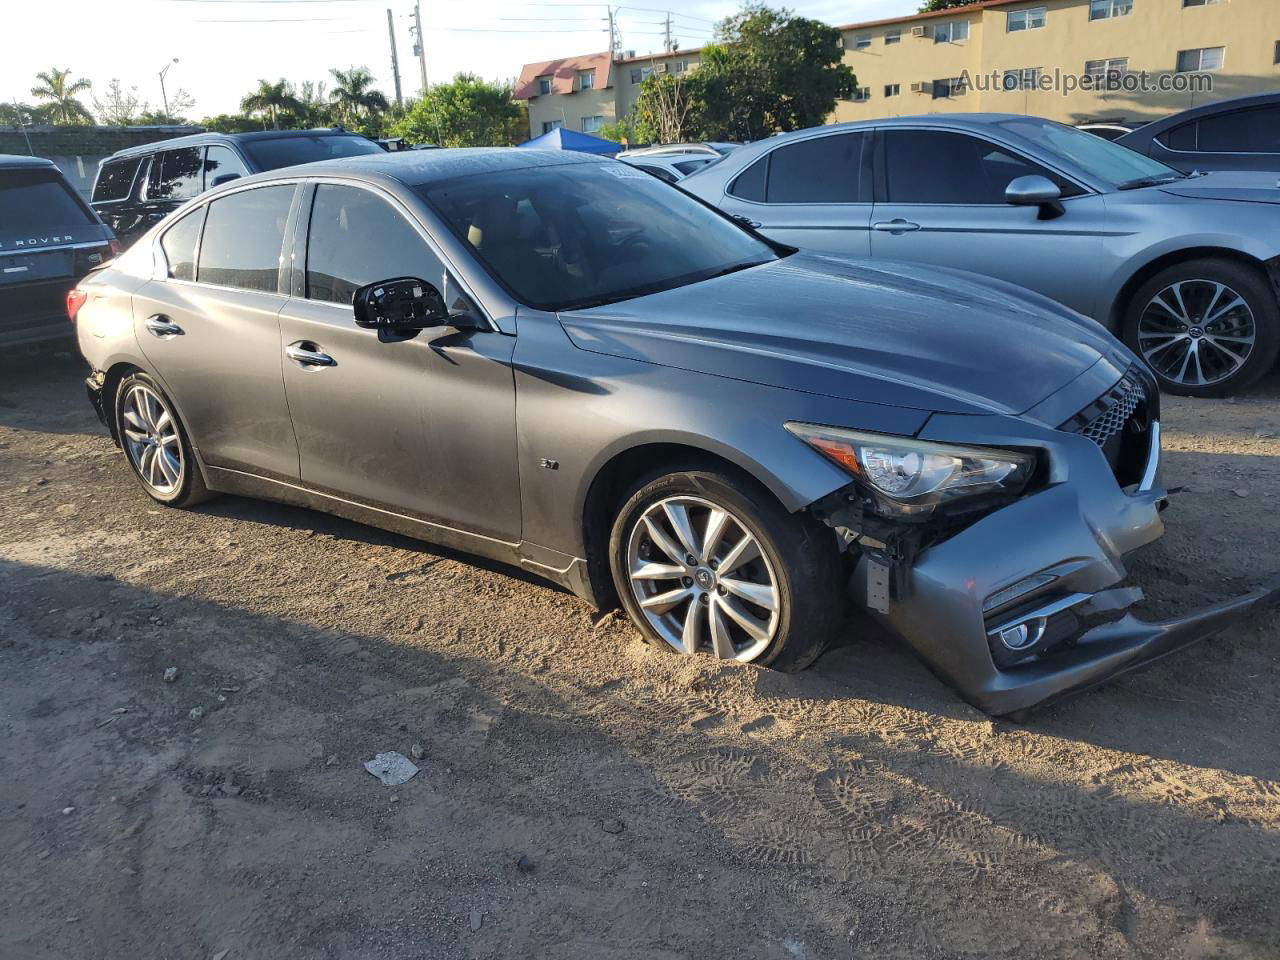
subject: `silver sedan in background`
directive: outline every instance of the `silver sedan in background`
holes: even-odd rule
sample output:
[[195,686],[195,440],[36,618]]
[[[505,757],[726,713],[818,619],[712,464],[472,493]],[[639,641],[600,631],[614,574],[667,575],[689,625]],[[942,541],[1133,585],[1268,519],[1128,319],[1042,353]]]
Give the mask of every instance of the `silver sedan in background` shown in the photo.
[[815,128],[745,146],[682,181],[681,186],[775,239],[810,251],[928,263],[977,272],[1028,287],[1098,321],[1125,341],[1154,371],[1163,390],[1197,396],[1222,396],[1238,391],[1272,367],[1280,349],[1280,192],[1276,174],[1229,172],[1192,176],[1077,129],[1034,117],[994,114],[895,118]]

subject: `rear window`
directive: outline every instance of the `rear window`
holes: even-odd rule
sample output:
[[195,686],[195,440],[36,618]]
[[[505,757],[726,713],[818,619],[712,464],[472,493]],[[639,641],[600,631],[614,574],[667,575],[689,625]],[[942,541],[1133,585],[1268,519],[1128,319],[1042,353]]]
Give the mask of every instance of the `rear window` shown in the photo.
[[16,170],[0,170],[0,234],[23,233],[84,225],[93,221],[61,174],[55,170],[41,169],[20,169]]
[[148,199],[184,200],[192,198],[201,192],[201,181],[203,161],[203,147],[191,147],[163,151],[152,164],[150,182],[147,194]]
[[142,157],[133,157],[116,160],[103,161],[94,189],[93,202],[115,201],[125,199],[129,196],[134,179]]
[[275,293],[284,233],[295,188],[291,184],[248,189],[210,202],[200,247],[197,278],[198,282]]
[[317,135],[313,136],[293,136],[242,141],[241,146],[250,156],[260,170],[264,171],[300,164],[345,157],[384,153],[380,146],[366,138],[349,135]]

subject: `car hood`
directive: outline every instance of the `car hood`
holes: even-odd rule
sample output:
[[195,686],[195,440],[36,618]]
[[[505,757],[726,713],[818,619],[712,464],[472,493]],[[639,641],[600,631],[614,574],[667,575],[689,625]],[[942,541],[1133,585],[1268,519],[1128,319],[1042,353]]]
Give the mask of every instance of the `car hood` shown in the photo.
[[1162,192],[1186,198],[1280,204],[1280,172],[1230,171],[1209,173],[1159,187]]
[[1005,283],[933,266],[796,254],[778,261],[703,282],[598,308],[562,312],[559,319],[573,342],[584,350],[838,398],[939,412],[1020,414],[1070,382],[1119,346],[1101,326],[1040,296]]

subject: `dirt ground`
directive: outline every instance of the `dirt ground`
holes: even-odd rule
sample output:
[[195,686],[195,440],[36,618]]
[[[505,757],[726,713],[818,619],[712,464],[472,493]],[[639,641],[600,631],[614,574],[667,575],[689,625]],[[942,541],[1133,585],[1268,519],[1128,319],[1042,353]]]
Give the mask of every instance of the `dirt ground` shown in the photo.
[[[852,621],[847,642],[795,677],[669,655],[647,647],[616,617],[599,618],[575,598],[515,572],[311,512],[224,497],[188,513],[156,507],[143,495],[85,401],[77,360],[13,361],[0,372],[0,958],[215,958],[793,958],[1280,957],[1280,614],[1272,612],[1235,631],[1036,715],[1025,726],[990,720],[961,702],[888,636]],[[1280,377],[1234,401],[1167,401],[1167,480],[1187,487],[1166,514],[1170,533],[1139,562],[1153,611],[1202,605],[1243,592],[1280,569]],[[362,764],[385,750],[421,751],[420,774],[400,787],[383,787]]]

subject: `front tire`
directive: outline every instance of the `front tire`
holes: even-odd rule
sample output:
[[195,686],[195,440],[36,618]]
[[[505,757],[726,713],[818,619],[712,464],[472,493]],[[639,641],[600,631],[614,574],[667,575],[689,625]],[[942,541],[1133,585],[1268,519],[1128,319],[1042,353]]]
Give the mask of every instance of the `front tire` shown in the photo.
[[1152,277],[1137,290],[1127,309],[1122,332],[1127,345],[1153,370],[1163,390],[1174,394],[1202,397],[1226,397],[1248,386],[1272,367],[1280,350],[1280,310],[1275,293],[1263,274],[1247,265],[1221,259],[1201,259],[1173,265]]
[[136,479],[152,499],[167,506],[189,507],[211,497],[194,457],[188,436],[174,406],[153,378],[142,372],[136,372],[122,378],[117,388],[114,406],[117,432],[124,454]]
[[692,468],[667,472],[642,480],[617,511],[610,539],[610,562],[615,585],[626,611],[647,641],[676,654],[703,654],[790,671],[808,667],[828,645],[847,614],[840,556],[830,531],[808,515],[789,515],[766,490],[749,480],[712,468]]

